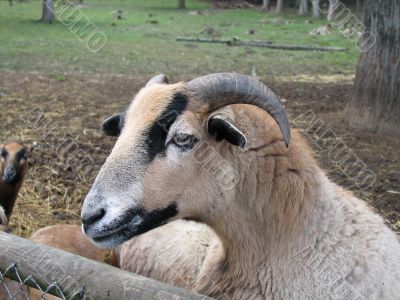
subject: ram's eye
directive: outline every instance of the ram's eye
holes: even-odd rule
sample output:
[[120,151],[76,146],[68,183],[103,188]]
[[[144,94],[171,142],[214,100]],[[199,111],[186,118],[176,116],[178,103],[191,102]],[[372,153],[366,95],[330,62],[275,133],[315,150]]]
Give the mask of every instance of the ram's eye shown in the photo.
[[6,158],[8,153],[7,152],[4,148],[1,150],[1,156],[4,158]]
[[193,148],[194,146],[198,141],[198,140],[195,136],[187,134],[179,133],[180,134],[176,134],[171,141],[174,145],[182,149],[183,150],[189,150]]

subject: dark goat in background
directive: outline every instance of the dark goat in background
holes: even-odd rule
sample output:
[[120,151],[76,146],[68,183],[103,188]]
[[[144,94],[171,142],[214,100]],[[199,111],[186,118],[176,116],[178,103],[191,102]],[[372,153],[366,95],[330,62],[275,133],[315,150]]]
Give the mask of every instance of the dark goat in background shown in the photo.
[[27,155],[31,152],[35,145],[29,146],[17,143],[8,143],[0,146],[0,206],[4,211],[7,225],[10,219],[19,191],[21,187],[28,168],[28,160]]

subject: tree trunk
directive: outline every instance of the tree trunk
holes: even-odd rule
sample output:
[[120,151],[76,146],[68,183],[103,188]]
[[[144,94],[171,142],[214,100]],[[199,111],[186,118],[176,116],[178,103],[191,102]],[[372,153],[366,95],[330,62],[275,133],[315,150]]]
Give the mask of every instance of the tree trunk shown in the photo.
[[327,19],[330,21],[334,19],[334,13],[337,5],[339,4],[340,0],[329,0],[329,7],[328,12]]
[[277,4],[276,11],[277,13],[281,13],[283,12],[283,8],[284,4],[283,5],[283,0],[277,0]]
[[185,9],[185,0],[178,0],[178,5],[179,9]]
[[312,17],[316,19],[319,19],[320,17],[320,0],[313,0],[312,3],[313,14]]
[[54,9],[53,0],[43,0],[42,15],[41,21],[47,23],[51,23],[53,22],[55,17],[54,13]]
[[298,15],[303,16],[307,14],[308,8],[308,0],[300,0],[299,6]]
[[265,12],[268,12],[269,10],[269,2],[271,1],[267,0],[263,0],[262,6],[261,10]]
[[367,0],[365,4],[365,12],[364,23],[366,27],[366,33],[370,32],[375,37],[376,41],[370,44],[372,48],[364,50],[360,57],[356,75],[355,86],[355,93],[345,110],[345,116],[351,126],[374,131],[379,133],[383,133],[400,135],[400,22],[396,21],[400,19],[400,0]]

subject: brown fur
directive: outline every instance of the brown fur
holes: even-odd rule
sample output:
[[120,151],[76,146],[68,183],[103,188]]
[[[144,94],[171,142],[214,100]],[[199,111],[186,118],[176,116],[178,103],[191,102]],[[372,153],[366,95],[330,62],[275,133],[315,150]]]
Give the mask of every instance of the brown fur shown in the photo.
[[[290,147],[286,148],[282,136],[273,119],[266,112],[248,105],[236,105],[232,107],[235,117],[237,126],[249,137],[248,144],[244,152],[240,149],[225,142],[219,144],[212,140],[207,141],[225,158],[241,172],[241,180],[238,185],[237,196],[238,203],[230,203],[226,206],[215,203],[211,209],[200,217],[202,221],[210,225],[216,232],[222,242],[209,250],[195,287],[197,291],[210,295],[220,296],[221,292],[230,294],[248,278],[266,257],[275,250],[271,246],[279,240],[283,243],[296,235],[300,224],[311,204],[304,201],[312,198],[315,193],[316,185],[315,175],[317,166],[312,153],[307,144],[296,130],[292,133],[292,141]],[[151,174],[164,172],[161,170],[153,170],[159,166],[155,164],[147,171]],[[216,189],[210,186],[203,186],[204,191]],[[202,114],[190,116],[200,119]],[[255,170],[264,170],[268,172],[256,173]],[[189,123],[201,123],[193,120]],[[169,191],[173,182],[169,182]],[[199,177],[199,182],[206,183]],[[230,219],[235,215],[235,220]]]
[[[223,286],[226,293],[247,279],[263,258],[267,255],[266,250],[275,251],[267,246],[270,242],[278,239],[282,241],[288,240],[294,235],[309,204],[304,201],[310,199],[315,192],[315,175],[317,167],[312,152],[300,134],[294,130],[290,147],[286,148],[280,130],[271,116],[261,109],[248,105],[235,105],[216,112],[230,114],[232,109],[237,127],[244,132],[249,139],[245,151],[226,142],[219,143],[208,137],[207,142],[241,172],[241,181],[238,185],[237,200],[241,199],[245,202],[229,203],[224,202],[209,204],[192,195],[195,182],[188,181],[193,177],[184,175],[178,182],[175,176],[162,177],[158,182],[159,175],[169,173],[168,167],[155,162],[149,166],[146,172],[144,182],[145,191],[142,203],[146,209],[151,210],[166,205],[153,200],[173,198],[173,192],[180,189],[180,186],[189,186],[188,194],[183,193],[182,198],[186,200],[179,205],[187,205],[195,209],[199,206],[209,208],[207,212],[198,213],[193,211],[192,217],[210,225],[216,232],[222,241],[223,247],[218,243],[209,250],[197,282],[192,288],[209,295],[220,295],[214,289]],[[186,111],[182,117],[192,127],[197,129],[204,136],[208,136],[201,127],[207,116],[199,105],[191,111]],[[200,171],[200,166],[196,169],[184,170],[185,174],[196,174],[197,182],[202,184],[201,193],[218,190],[208,179],[209,175]],[[174,232],[161,228],[156,231],[162,233],[160,238],[167,246]],[[151,249],[151,253],[164,252],[166,249]],[[153,239],[154,231],[148,233],[148,239]],[[133,239],[132,246],[136,248],[139,243]],[[142,275],[150,276],[148,272],[138,270]],[[259,174],[254,170],[269,170]],[[138,238],[145,240],[146,234]],[[220,283],[216,285],[210,284],[215,281]],[[141,121],[152,124],[150,120]],[[134,259],[142,255],[138,253]],[[187,201],[192,198],[195,202]],[[128,128],[134,124],[127,124]],[[235,215],[235,220],[230,219]]]
[[66,225],[60,224],[43,228],[35,232],[30,239],[35,242],[47,245],[51,247],[60,249],[70,253],[78,255],[94,260],[99,261],[103,261],[103,254],[102,250],[94,246],[92,242],[83,234],[79,226],[73,225]]
[[[216,209],[205,220],[217,233],[221,239],[223,247],[214,249],[210,251],[195,289],[208,295],[221,296],[221,293],[232,295],[237,287],[248,279],[266,258],[278,250],[278,243],[283,244],[297,234],[303,218],[312,205],[309,201],[315,195],[316,185],[315,177],[317,165],[307,144],[298,132],[294,130],[289,148],[285,147],[281,134],[272,118],[264,112],[256,108],[250,107],[243,108],[235,107],[237,124],[251,139],[245,153],[241,154],[240,150],[229,145],[223,151],[233,160],[233,164],[241,167],[243,181],[239,187],[240,194],[245,195],[244,201],[228,207],[229,212]],[[235,220],[225,219],[235,216]],[[225,272],[225,268],[229,268],[229,272]],[[259,173],[255,170],[265,170]]]
[[[28,298],[24,295],[29,295],[29,293],[28,288],[24,288],[25,293],[22,291],[20,291],[20,284],[7,278],[4,279],[4,284],[6,284],[9,291],[12,296],[17,294],[18,292],[18,295],[12,298],[12,300],[25,300]],[[6,289],[3,285],[3,283],[1,283],[0,288],[0,299],[2,300],[6,300],[11,299],[8,293]],[[42,300],[39,298],[34,298],[36,299],[31,299],[34,300]],[[49,300],[53,300],[51,299],[49,298]]]
[[[27,155],[31,149],[28,146],[16,143],[10,143],[5,145],[1,145],[0,149],[5,149],[8,154],[6,158],[0,157],[0,205],[4,208],[8,222],[9,222],[19,191],[21,187],[28,168],[28,162],[27,158],[23,158],[20,160],[17,159],[16,155],[21,149],[25,149]],[[19,176],[19,180],[14,183],[5,183],[2,179],[6,165],[11,165],[15,167]]]
[[[53,226],[46,227],[37,231],[32,235],[31,240],[35,242],[47,245],[51,247],[60,249],[70,253],[74,254],[94,260],[102,262],[104,261],[104,255],[101,249],[94,246],[91,242],[82,232],[79,226],[71,225],[55,225]],[[30,299],[35,300],[41,299],[41,294],[38,290],[30,289]],[[53,300],[61,298],[49,295],[45,299]]]

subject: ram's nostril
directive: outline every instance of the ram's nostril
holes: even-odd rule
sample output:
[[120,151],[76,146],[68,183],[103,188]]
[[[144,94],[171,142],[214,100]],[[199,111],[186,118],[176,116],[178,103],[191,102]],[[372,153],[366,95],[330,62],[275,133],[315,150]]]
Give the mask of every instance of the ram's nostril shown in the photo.
[[98,221],[103,218],[106,213],[105,209],[102,208],[95,211],[91,214],[84,215],[81,219],[83,224],[85,228]]

